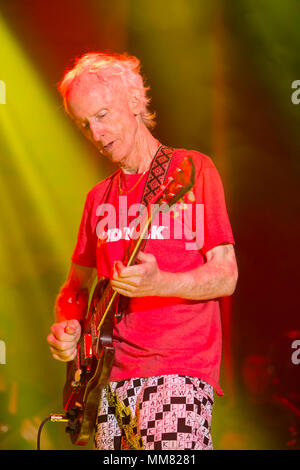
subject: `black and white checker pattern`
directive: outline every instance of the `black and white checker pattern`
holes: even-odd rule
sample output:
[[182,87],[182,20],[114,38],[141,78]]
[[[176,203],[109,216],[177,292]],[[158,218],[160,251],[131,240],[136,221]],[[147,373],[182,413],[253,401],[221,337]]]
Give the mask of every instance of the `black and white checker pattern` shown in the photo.
[[126,449],[161,450],[212,449],[212,444],[210,432],[212,407],[214,402],[213,388],[205,382],[198,378],[187,377],[180,375],[168,375],[164,376],[133,379],[109,384],[114,397],[104,389],[96,428],[95,445],[97,449],[107,450]]

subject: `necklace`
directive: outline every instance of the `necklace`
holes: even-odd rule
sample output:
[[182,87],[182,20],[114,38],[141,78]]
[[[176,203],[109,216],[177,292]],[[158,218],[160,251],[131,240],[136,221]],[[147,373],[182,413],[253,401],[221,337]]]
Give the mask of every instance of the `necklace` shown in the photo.
[[[132,190],[136,188],[136,187],[140,182],[145,174],[149,169],[152,163],[152,160],[145,170],[133,186],[133,187],[128,190],[129,191],[124,192],[121,187],[121,175],[122,171],[120,171],[118,179],[119,190],[119,194],[121,195],[125,195],[129,194]],[[159,145],[155,153],[154,159],[155,158],[159,151],[161,147],[160,143]]]
[[128,190],[129,191],[124,192],[121,187],[121,180],[120,182],[121,176],[121,172],[120,170],[118,181],[119,187],[119,191],[120,195],[126,195],[130,193],[139,183],[145,174],[148,170],[148,167],[142,174],[135,184],[134,183],[133,187]]

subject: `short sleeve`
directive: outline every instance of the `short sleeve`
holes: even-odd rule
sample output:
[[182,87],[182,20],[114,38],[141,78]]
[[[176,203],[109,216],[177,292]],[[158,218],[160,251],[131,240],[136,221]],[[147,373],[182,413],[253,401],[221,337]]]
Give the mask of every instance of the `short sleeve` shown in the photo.
[[204,208],[204,242],[202,248],[202,252],[205,253],[216,246],[225,243],[235,244],[234,239],[227,211],[223,186],[220,176],[216,168],[209,158],[211,163],[202,167],[196,178],[194,192],[195,190],[196,202],[203,204]]
[[92,220],[91,207],[90,194],[88,194],[85,203],[81,220],[77,236],[77,241],[71,259],[74,263],[80,265],[88,267],[96,267],[96,254],[97,238],[95,232],[92,228]]

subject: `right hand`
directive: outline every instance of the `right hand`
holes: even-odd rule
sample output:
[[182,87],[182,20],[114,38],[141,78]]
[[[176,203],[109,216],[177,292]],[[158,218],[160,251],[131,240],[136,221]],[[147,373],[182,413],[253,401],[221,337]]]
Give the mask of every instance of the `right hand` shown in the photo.
[[81,334],[81,328],[80,324],[78,320],[72,319],[53,324],[51,327],[49,336],[47,337],[47,341],[50,347],[50,350],[54,359],[65,362],[70,361],[74,359],[77,351],[77,344]]

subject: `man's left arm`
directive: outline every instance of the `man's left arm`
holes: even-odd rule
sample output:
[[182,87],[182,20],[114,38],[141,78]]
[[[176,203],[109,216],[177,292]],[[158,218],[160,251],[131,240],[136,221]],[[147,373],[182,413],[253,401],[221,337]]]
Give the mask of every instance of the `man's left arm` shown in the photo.
[[141,263],[130,267],[125,267],[121,262],[117,262],[113,271],[111,283],[113,288],[121,294],[130,297],[158,296],[167,297],[178,297],[193,300],[208,300],[232,295],[235,289],[238,277],[238,271],[234,248],[233,244],[221,244],[207,251],[206,256],[206,263],[192,270],[185,272],[172,273],[160,270],[157,264],[155,257],[151,254],[140,252],[139,259]]
[[234,248],[233,244],[223,244],[213,248],[206,253],[206,263],[192,270],[185,273],[177,273],[172,274],[173,279],[169,278],[166,285],[170,285],[170,288],[173,292],[172,296],[180,297],[193,300],[207,300],[232,295],[235,289],[238,277],[238,271]]

